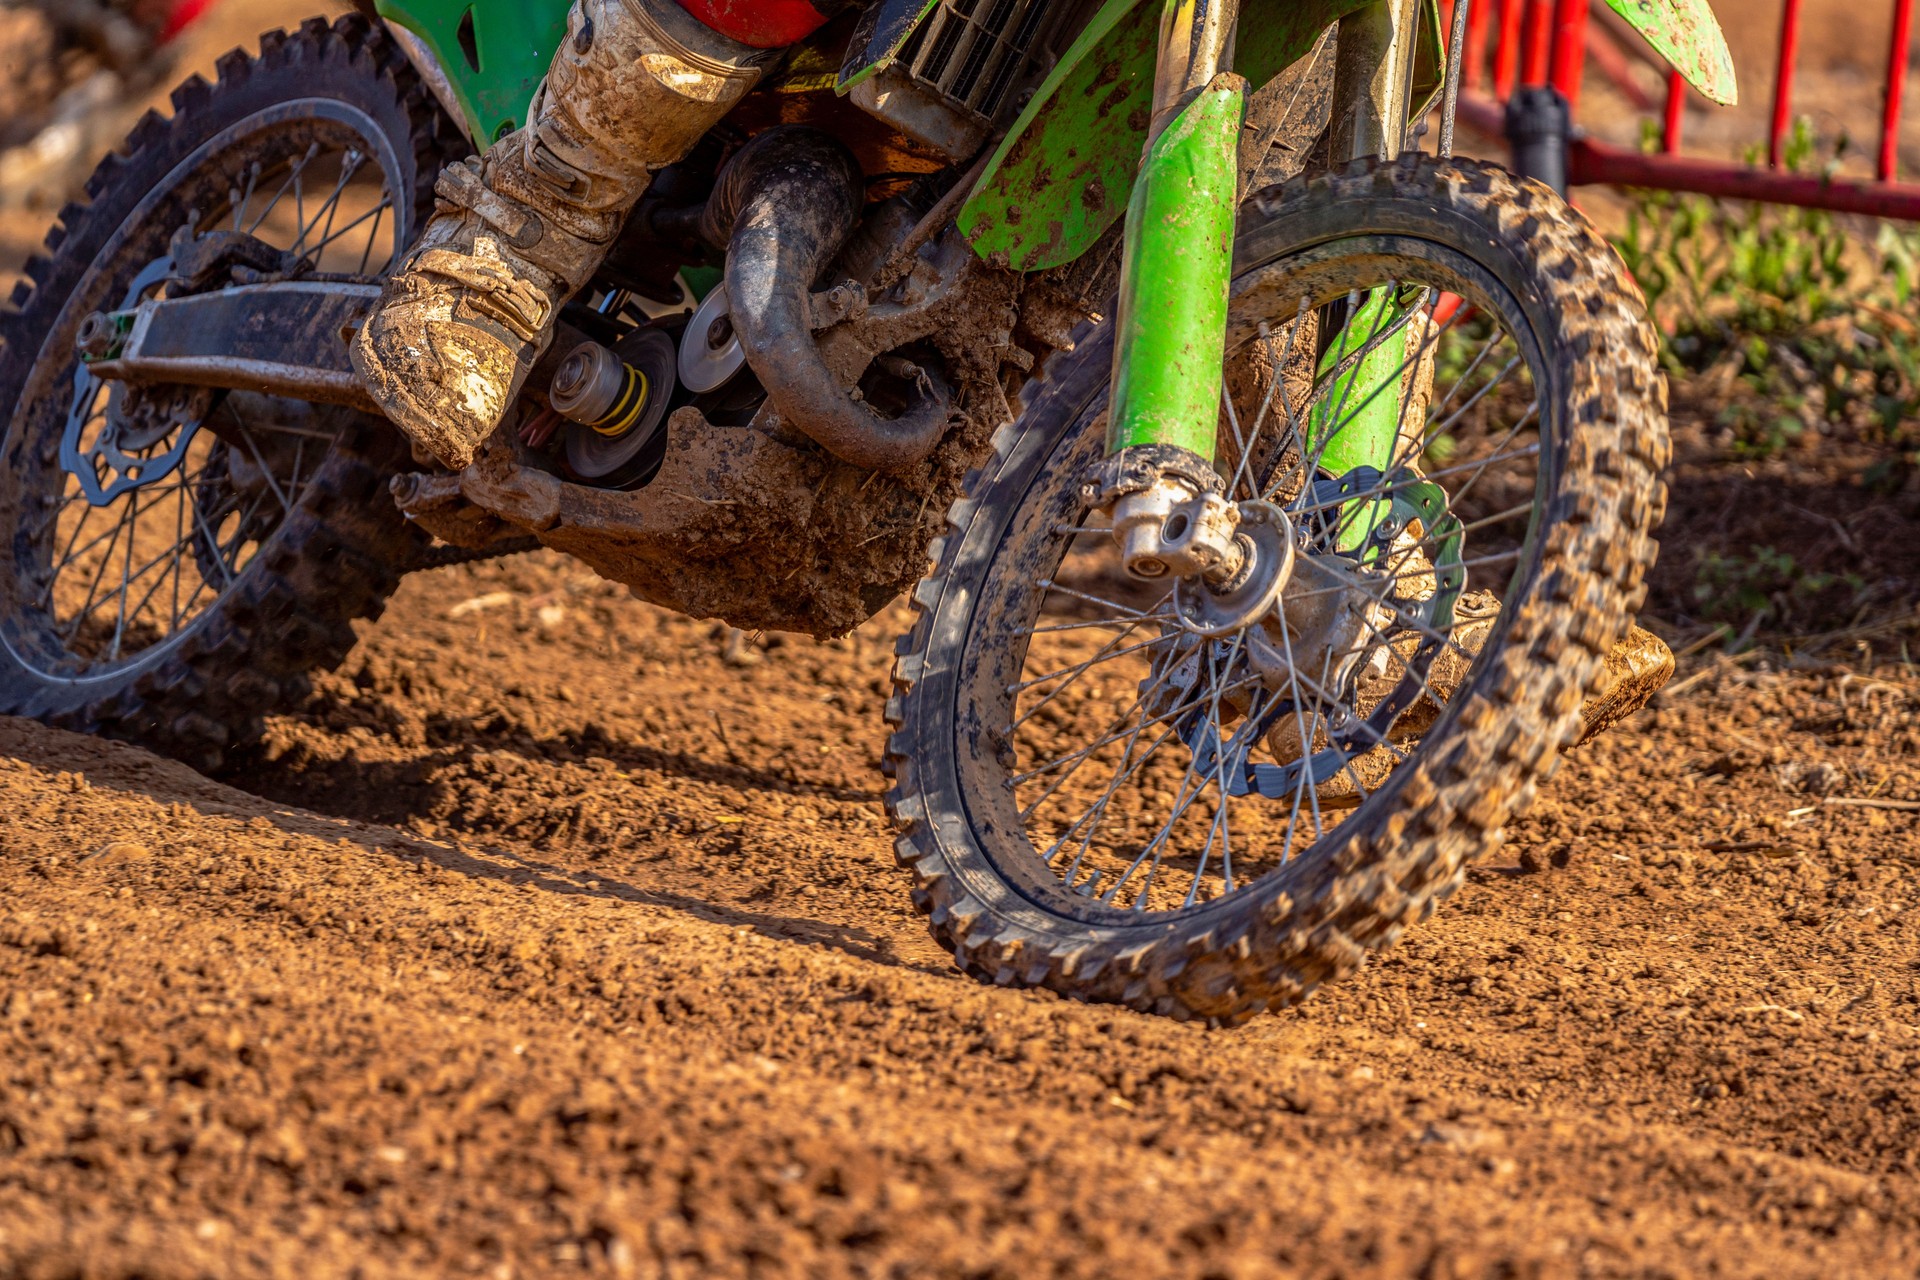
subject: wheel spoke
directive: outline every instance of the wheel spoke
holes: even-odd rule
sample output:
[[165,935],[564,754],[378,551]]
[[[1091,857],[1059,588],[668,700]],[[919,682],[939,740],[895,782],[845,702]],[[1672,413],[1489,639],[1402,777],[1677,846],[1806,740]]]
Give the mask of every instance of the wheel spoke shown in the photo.
[[[342,159],[340,173],[332,190],[320,208],[315,211],[312,219],[303,224],[292,248],[298,252],[305,244],[307,236],[324,213],[327,221],[320,232],[320,245],[325,243],[338,209],[339,199],[364,158],[358,151],[348,148]],[[317,254],[317,245],[310,253]]]
[[1010,688],[1009,692],[1026,689],[1066,674],[1067,679],[1061,684],[1035,700],[1015,717],[1006,728],[1009,734],[1043,708],[1049,705],[1093,666],[1164,643],[1163,638],[1157,637],[1115,650],[1113,646],[1119,644],[1130,633],[1123,631],[1105,643],[1093,657],[1071,667],[1029,680]]
[[129,513],[136,509],[139,495],[136,490],[129,500],[127,510],[123,511],[112,531],[112,536],[90,583],[84,603],[62,635],[63,642],[70,645],[88,615],[93,611],[94,600],[117,545],[120,533],[126,529],[130,518]]
[[365,248],[359,268],[359,274],[365,274],[368,265],[367,258],[378,238],[378,225],[385,211],[391,208],[391,199],[383,193],[381,201],[372,209],[358,215],[329,234],[312,246],[308,253],[316,255],[369,219],[374,219],[374,225],[369,229],[368,242]]
[[258,230],[265,219],[279,203],[282,196],[286,194],[290,186],[297,188],[300,175],[305,167],[320,150],[320,143],[312,142],[303,157],[292,165],[289,173],[276,190],[255,220],[245,228],[247,234],[251,235]]
[[[383,198],[373,211],[374,221],[368,235],[367,242],[363,250],[358,270],[358,274],[365,275],[368,270],[371,255],[379,238],[379,229],[382,216],[385,210],[391,207],[391,198],[383,190]],[[351,225],[357,225],[358,219]]]

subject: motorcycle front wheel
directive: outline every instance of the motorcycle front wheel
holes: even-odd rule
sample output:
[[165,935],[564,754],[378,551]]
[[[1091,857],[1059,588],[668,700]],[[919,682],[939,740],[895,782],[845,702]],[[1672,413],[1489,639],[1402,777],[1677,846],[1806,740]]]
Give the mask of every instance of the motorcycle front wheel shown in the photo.
[[[1112,326],[1097,322],[1046,363],[931,549],[932,570],[914,593],[917,621],[898,646],[887,755],[899,860],[913,877],[913,898],[960,967],[985,979],[1222,1024],[1288,1006],[1356,968],[1459,886],[1466,860],[1491,848],[1581,727],[1580,706],[1640,601],[1664,499],[1665,390],[1642,300],[1615,254],[1558,195],[1487,164],[1412,156],[1276,186],[1247,202],[1238,234],[1217,467],[1237,501],[1278,509],[1295,565],[1278,605],[1238,628],[1201,635],[1168,587],[1129,580],[1081,485],[1103,454]],[[1335,465],[1342,430],[1381,429],[1381,396],[1390,401],[1391,466]]]

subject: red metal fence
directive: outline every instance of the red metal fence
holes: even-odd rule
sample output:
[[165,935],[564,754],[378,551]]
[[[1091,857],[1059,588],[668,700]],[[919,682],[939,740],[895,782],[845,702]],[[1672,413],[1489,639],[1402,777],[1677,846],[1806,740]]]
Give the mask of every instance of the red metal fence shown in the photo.
[[[1784,0],[1775,62],[1766,168],[1682,153],[1682,138],[1688,90],[1682,78],[1639,40],[1616,40],[1610,29],[1592,19],[1599,0],[1470,0],[1459,119],[1479,130],[1497,135],[1510,132],[1505,104],[1527,86],[1551,86],[1566,100],[1574,126],[1566,142],[1566,180],[1573,184],[1609,184],[1691,192],[1920,221],[1920,184],[1898,180],[1898,136],[1904,102],[1914,0],[1887,0],[1890,8],[1880,133],[1873,181],[1788,171],[1782,162],[1793,119],[1793,95],[1800,43],[1802,0]],[[1617,87],[1639,109],[1659,112],[1659,150],[1649,153],[1585,136],[1577,126],[1582,82],[1590,67]],[[1652,101],[1631,75],[1630,56],[1658,65],[1667,75],[1664,102]],[[1750,69],[1743,68],[1743,93],[1754,91]],[[1440,0],[1442,11],[1450,18],[1454,0]]]

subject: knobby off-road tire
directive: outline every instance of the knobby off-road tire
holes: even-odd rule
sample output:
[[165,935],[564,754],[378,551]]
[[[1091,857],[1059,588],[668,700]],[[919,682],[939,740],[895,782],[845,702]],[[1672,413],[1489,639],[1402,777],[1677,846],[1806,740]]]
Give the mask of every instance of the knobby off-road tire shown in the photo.
[[[0,712],[30,716],[67,728],[133,740],[207,769],[261,732],[264,715],[296,703],[310,692],[309,672],[338,665],[355,643],[352,619],[377,617],[403,572],[419,560],[428,540],[402,519],[385,492],[386,479],[407,460],[399,435],[377,418],[327,408],[317,420],[336,438],[296,462],[297,495],[246,550],[230,586],[171,632],[116,662],[91,661],[64,651],[52,608],[36,598],[36,580],[62,551],[35,528],[65,518],[59,445],[73,395],[73,335],[81,315],[118,306],[141,259],[164,255],[170,233],[246,180],[246,140],[293,128],[320,111],[330,128],[376,133],[382,185],[406,240],[432,211],[432,185],[441,165],[467,147],[389,35],[357,15],[263,36],[257,58],[236,50],[221,58],[215,85],[194,76],[172,94],[173,116],[150,113],[134,128],[123,154],[108,155],[87,184],[85,201],[66,206],[0,319],[0,402],[14,415],[5,440],[0,512],[13,558],[0,588]],[[271,170],[247,199],[257,206],[277,177]],[[206,542],[194,543],[202,574],[212,574]],[[374,219],[366,235],[393,241]],[[335,233],[332,221],[313,240]]]
[[1293,181],[1258,194],[1245,205],[1236,248],[1236,293],[1255,270],[1291,256],[1383,250],[1453,262],[1501,292],[1538,354],[1546,385],[1530,552],[1483,654],[1411,757],[1326,840],[1216,899],[1149,913],[1117,909],[1069,892],[1004,806],[995,809],[994,739],[983,717],[982,647],[1026,645],[1010,622],[990,616],[996,555],[1027,556],[1010,575],[1039,579],[1054,569],[1028,550],[1038,516],[1015,520],[1031,496],[1076,483],[1096,458],[1112,353],[1110,325],[1083,328],[1074,351],[1054,355],[949,514],[949,533],[931,544],[932,570],[913,594],[916,624],[898,643],[887,755],[898,860],[913,876],[912,898],[962,969],[994,983],[1045,986],[1072,997],[1225,1024],[1297,1003],[1320,984],[1349,974],[1459,886],[1467,859],[1491,849],[1581,728],[1580,705],[1640,601],[1666,493],[1659,476],[1669,456],[1664,387],[1642,299],[1614,252],[1551,190],[1481,163],[1412,157]]

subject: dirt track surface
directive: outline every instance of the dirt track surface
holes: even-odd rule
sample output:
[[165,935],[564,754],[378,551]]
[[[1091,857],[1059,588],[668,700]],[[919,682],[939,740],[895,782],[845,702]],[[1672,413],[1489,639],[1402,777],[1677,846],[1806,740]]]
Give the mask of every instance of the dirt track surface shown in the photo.
[[[962,979],[911,913],[879,803],[880,716],[895,615],[840,646],[751,645],[634,603],[559,558],[540,556],[416,577],[314,704],[218,783],[126,747],[0,722],[0,1277],[731,1275],[1360,1277],[1609,1276],[1915,1277],[1920,1266],[1920,814],[1833,800],[1920,801],[1920,681],[1899,661],[1777,671],[1688,660],[1672,703],[1571,759],[1503,850],[1401,947],[1296,1012],[1218,1033]],[[1669,619],[1692,607],[1696,552],[1774,543],[1825,569],[1858,568],[1910,602],[1920,505],[1881,503],[1793,458],[1743,483],[1727,468],[1678,487],[1654,604]],[[305,14],[264,0],[229,0],[187,64]],[[0,218],[7,270],[46,221],[31,212]]]
[[1920,705],[1904,672],[1729,670],[1572,760],[1507,847],[1402,947],[1297,1012],[1218,1033],[1038,994],[984,988],[954,973],[909,909],[877,797],[887,619],[841,645],[751,645],[649,608],[545,554],[417,576],[305,716],[276,722],[269,746],[221,784],[125,747],[4,720],[0,728],[0,1274],[26,1277],[387,1274],[1316,1276],[1649,1275],[1895,1276],[1920,1274],[1920,843],[1912,812],[1833,804],[1782,789],[1781,775],[1829,762],[1834,795],[1920,796]]

